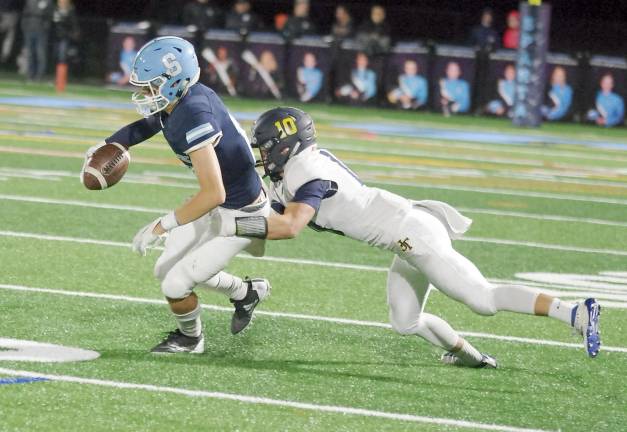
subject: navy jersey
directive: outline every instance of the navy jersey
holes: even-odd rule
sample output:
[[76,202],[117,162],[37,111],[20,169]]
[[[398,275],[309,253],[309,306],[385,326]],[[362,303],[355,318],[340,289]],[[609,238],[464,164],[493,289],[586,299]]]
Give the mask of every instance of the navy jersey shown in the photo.
[[226,193],[226,199],[223,207],[233,209],[241,208],[253,202],[261,193],[261,180],[255,169],[255,159],[244,131],[230,114],[220,98],[214,91],[202,84],[198,83],[193,85],[170,114],[162,112],[127,126],[106,140],[108,142],[114,141],[129,146],[149,138],[161,130],[170,146],[179,159],[188,167],[192,167],[189,153],[208,145],[213,145],[217,156]]

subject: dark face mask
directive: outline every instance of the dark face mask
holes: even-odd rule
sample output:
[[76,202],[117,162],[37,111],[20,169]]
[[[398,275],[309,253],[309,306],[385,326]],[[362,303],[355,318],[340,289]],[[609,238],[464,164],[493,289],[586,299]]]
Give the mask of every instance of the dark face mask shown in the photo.
[[277,138],[273,138],[260,145],[259,148],[261,158],[261,162],[264,168],[265,174],[267,176],[274,182],[281,180],[285,165],[288,161],[292,153],[295,153],[300,146],[299,142],[291,152],[290,150],[290,146],[285,144],[281,144]]

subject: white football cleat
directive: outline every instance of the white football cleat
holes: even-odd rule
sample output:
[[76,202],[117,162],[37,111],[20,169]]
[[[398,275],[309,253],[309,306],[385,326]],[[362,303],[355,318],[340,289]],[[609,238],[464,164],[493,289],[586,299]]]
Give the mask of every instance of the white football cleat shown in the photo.
[[441,356],[441,360],[444,364],[458,366],[476,368],[483,368],[494,369],[498,368],[498,364],[497,360],[493,357],[489,355],[482,353],[482,359],[480,363],[476,365],[470,365],[466,363],[459,357],[455,353],[451,352],[447,352]]
[[601,307],[595,298],[589,298],[582,302],[578,303],[574,312],[575,316],[573,322],[573,328],[582,335],[584,340],[584,345],[589,357],[596,358],[599,353],[601,346],[601,341],[599,325],[599,320]]

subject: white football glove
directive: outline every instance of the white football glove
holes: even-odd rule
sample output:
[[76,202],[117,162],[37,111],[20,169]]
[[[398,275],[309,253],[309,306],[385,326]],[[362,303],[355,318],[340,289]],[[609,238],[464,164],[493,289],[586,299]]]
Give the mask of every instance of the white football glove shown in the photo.
[[213,216],[211,222],[211,230],[214,236],[219,237],[226,237],[235,236],[236,232],[236,226],[235,217],[229,214],[225,214],[224,212],[218,211]]
[[160,217],[142,228],[135,236],[132,243],[132,250],[142,256],[146,256],[147,249],[155,247],[164,241],[168,234],[158,235],[153,233],[154,229],[161,220],[161,217]]
[[106,142],[104,140],[98,144],[92,146],[86,151],[85,156],[84,163],[80,173],[80,179],[81,183],[84,183],[83,178],[85,169],[89,163],[90,160],[96,151],[100,148],[106,145]]

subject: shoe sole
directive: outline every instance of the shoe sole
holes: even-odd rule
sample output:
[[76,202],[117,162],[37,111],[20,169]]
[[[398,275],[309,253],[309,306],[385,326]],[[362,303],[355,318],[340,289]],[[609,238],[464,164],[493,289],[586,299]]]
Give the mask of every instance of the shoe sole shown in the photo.
[[[465,368],[486,369],[495,369],[499,368],[497,360],[492,357],[485,356],[481,363],[475,366],[466,365],[462,363],[460,359],[453,354],[449,353],[441,355],[440,359],[441,363],[450,366],[461,367]],[[485,360],[487,358],[495,363],[493,364]]]
[[204,335],[203,337],[199,343],[194,350],[190,351],[150,351],[151,354],[160,355],[186,354],[203,354],[205,350]]
[[[588,321],[584,333],[584,346],[590,358],[596,358],[600,352],[601,344],[600,331],[598,330],[601,311],[601,307],[596,300],[588,301],[587,299],[584,303],[588,317]],[[597,312],[593,314],[593,307],[595,304],[597,308]],[[595,322],[594,326],[590,323]]]

